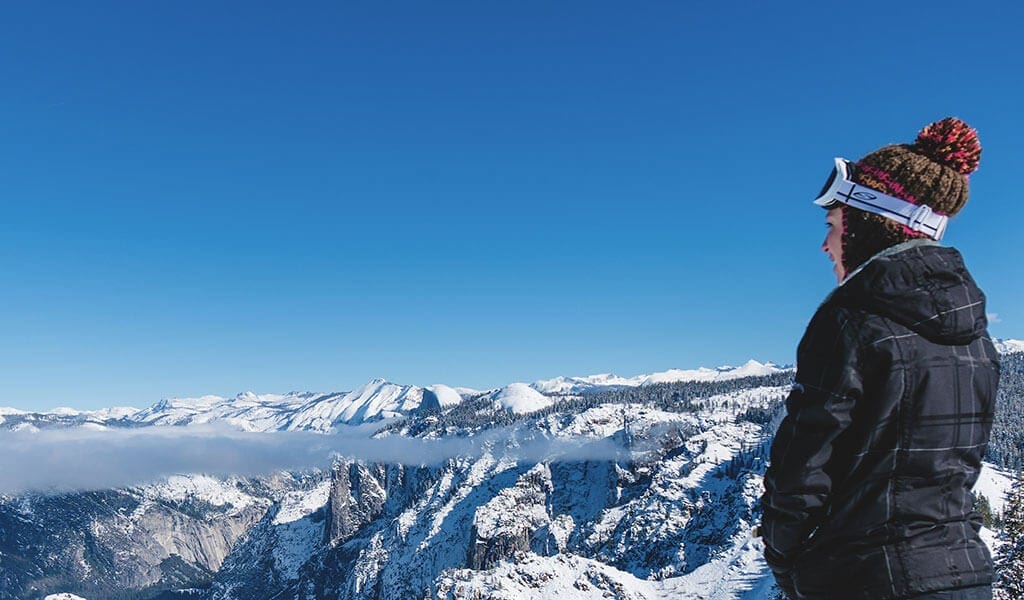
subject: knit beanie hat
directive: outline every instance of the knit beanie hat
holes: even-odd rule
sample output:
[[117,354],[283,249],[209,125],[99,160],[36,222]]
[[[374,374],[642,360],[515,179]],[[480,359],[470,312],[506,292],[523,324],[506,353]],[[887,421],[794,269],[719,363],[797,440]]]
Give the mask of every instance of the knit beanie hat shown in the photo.
[[[851,176],[854,182],[917,205],[928,205],[936,213],[951,216],[957,214],[968,201],[968,176],[976,170],[980,161],[981,147],[976,131],[960,119],[948,117],[923,128],[913,144],[889,145],[868,154],[855,163]],[[850,273],[874,255],[888,247],[916,238],[927,237],[885,217],[843,205],[844,233],[842,238],[843,262],[846,273]]]

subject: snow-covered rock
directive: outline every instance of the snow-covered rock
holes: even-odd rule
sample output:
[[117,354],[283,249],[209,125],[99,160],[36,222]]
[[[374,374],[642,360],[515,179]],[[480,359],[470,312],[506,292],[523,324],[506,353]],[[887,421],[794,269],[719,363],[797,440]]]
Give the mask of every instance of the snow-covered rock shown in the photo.
[[421,408],[425,410],[443,410],[457,405],[463,402],[463,396],[455,389],[442,384],[435,384],[435,385],[424,388]]

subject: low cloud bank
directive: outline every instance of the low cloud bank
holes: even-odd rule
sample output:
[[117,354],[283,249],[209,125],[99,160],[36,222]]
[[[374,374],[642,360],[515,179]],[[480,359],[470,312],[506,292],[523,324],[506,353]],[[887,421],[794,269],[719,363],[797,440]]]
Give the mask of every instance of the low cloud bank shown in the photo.
[[398,436],[371,439],[372,427],[353,428],[331,435],[303,432],[250,433],[210,426],[194,427],[152,427],[124,430],[45,430],[37,432],[0,432],[0,495],[16,495],[27,492],[57,493],[130,487],[152,482],[173,474],[199,473],[217,476],[257,476],[278,471],[328,467],[338,458],[384,463],[420,465],[439,464],[456,457],[477,457],[488,451],[508,459],[533,462],[556,457],[560,460],[611,460],[621,457],[622,447],[610,440],[574,439],[549,439],[519,430],[497,430],[469,438],[423,439]]

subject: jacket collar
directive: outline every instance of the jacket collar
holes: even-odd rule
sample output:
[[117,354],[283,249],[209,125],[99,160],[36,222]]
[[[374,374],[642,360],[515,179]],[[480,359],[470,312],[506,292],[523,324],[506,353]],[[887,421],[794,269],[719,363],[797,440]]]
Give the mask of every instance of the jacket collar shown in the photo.
[[875,254],[847,275],[837,287],[841,287],[849,281],[871,263],[877,259],[893,255],[916,247],[925,246],[938,246],[941,244],[929,239],[913,239],[887,248]]

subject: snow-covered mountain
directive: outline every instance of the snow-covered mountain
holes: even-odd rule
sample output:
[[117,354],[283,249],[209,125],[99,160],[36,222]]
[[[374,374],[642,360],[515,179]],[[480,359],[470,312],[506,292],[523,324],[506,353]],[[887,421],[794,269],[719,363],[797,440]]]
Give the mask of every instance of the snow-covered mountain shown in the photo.
[[402,386],[390,383],[382,379],[375,379],[355,391],[343,394],[314,397],[300,407],[289,417],[286,425],[280,429],[328,431],[340,424],[352,425],[409,414],[417,410],[423,401],[423,388],[412,386]]
[[[495,574],[517,569],[513,577],[524,586],[549,572],[553,578],[571,568],[582,598],[634,585],[634,598],[657,598],[702,584],[683,579],[716,556],[733,565],[747,540],[758,475],[740,469],[759,460],[763,426],[750,420],[777,403],[787,387],[788,373],[756,379],[634,387],[630,402],[600,395],[548,396],[522,383],[467,396],[444,386],[420,388],[376,380],[348,394],[244,395],[170,400],[108,422],[110,427],[195,426],[221,422],[249,432],[303,429],[324,432],[354,423],[368,424],[380,418],[379,438],[482,439],[481,451],[426,465],[338,461],[331,470],[251,479],[182,475],[137,488],[55,496],[32,494],[0,499],[0,557],[20,556],[19,562],[0,561],[0,587],[18,597],[31,593],[73,593],[91,600],[124,596],[215,599],[287,597],[312,598],[398,598],[419,597],[469,598]],[[571,440],[583,446],[604,441],[619,449],[620,459],[606,453],[521,457],[516,450],[531,440]],[[729,590],[763,574],[756,560],[735,571],[745,573],[727,586]],[[81,424],[81,413],[48,416]],[[520,597],[544,597],[544,585]],[[14,412],[10,418],[41,417]]]
[[232,398],[209,395],[196,398],[182,398],[164,399],[143,410],[125,417],[125,421],[140,425],[165,426],[182,426],[213,423],[218,422],[234,426],[247,431],[264,431],[280,429],[285,415],[291,414],[311,399],[311,394],[293,393],[284,395],[270,394],[257,395],[251,392],[244,392]]
[[356,425],[411,414],[422,408],[442,409],[461,402],[462,398],[454,389],[441,385],[424,388],[408,385],[397,385],[381,379],[375,379],[352,392],[332,393],[295,392],[282,395],[246,392],[231,398],[208,396],[197,398],[165,399],[142,411],[126,416],[124,420],[133,424],[176,426],[217,423],[226,424],[244,431],[290,431],[294,430],[330,432],[340,425]]
[[18,427],[34,430],[56,427],[100,426],[106,427],[184,426],[217,424],[230,426],[241,431],[262,432],[297,430],[329,432],[339,425],[354,425],[411,414],[420,408],[426,398],[425,408],[441,409],[458,403],[463,398],[454,390],[446,386],[419,387],[398,385],[377,378],[353,392],[331,393],[293,392],[286,394],[259,394],[245,392],[229,398],[213,395],[191,398],[176,398],[164,399],[143,410],[123,407],[93,411],[77,411],[70,409],[58,409],[43,413],[35,413],[7,408],[0,410],[0,423],[11,429]]
[[[643,599],[676,598],[758,600],[772,597],[774,584],[749,529],[757,520],[767,444],[781,415],[793,371],[752,361],[738,368],[676,370],[629,378],[602,376],[566,378],[480,391],[436,385],[424,388],[375,380],[350,393],[300,393],[164,400],[142,411],[33,413],[2,409],[3,428],[93,427],[132,428],[131,436],[155,425],[185,428],[220,423],[234,429],[232,436],[290,438],[292,431],[357,432],[378,441],[477,442],[473,451],[454,451],[440,461],[409,457],[396,463],[340,458],[330,468],[249,478],[183,474],[134,488],[58,495],[28,494],[0,499],[0,598],[38,598],[65,592],[93,600],[113,598],[223,600],[258,598],[337,599],[602,598]],[[995,501],[1011,480],[987,467],[978,488]],[[545,452],[522,453],[523,447],[542,442]]]

